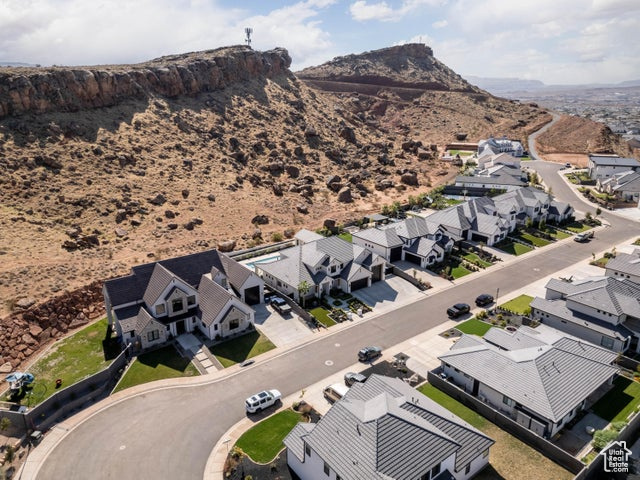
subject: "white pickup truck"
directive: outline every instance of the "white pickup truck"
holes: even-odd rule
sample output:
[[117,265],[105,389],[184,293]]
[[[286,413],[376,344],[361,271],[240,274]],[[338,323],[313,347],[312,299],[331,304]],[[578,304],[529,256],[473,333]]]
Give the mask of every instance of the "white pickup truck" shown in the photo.
[[594,234],[593,230],[583,232],[579,233],[574,237],[574,241],[579,242],[585,242],[593,238]]

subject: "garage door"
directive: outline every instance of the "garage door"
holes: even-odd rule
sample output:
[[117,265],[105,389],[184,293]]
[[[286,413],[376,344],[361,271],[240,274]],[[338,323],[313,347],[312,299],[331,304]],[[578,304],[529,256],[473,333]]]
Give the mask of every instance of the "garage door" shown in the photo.
[[245,289],[245,303],[248,305],[252,305],[259,304],[260,302],[260,287],[258,286],[257,286]]
[[352,292],[358,289],[365,288],[368,286],[368,279],[366,278],[362,278],[364,279],[357,280],[351,283],[351,290]]
[[392,262],[396,261],[400,261],[402,257],[402,247],[396,247],[391,249],[390,254],[390,261]]
[[379,265],[372,268],[372,282],[376,282],[381,280],[382,276],[382,271],[383,265]]
[[418,256],[410,253],[405,253],[405,260],[408,262],[413,263],[419,265],[421,265],[421,257]]
[[472,240],[474,241],[487,243],[488,241],[488,237],[486,236],[475,233],[473,233],[472,236]]

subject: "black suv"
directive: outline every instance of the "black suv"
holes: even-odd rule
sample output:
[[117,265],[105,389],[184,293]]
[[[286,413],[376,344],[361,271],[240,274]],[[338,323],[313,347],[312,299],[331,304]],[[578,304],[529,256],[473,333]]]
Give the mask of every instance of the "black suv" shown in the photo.
[[270,301],[271,306],[282,315],[291,313],[292,309],[290,305],[283,299],[279,297],[272,297]]
[[449,317],[454,318],[458,317],[467,313],[470,311],[470,307],[468,304],[462,303],[458,303],[447,309],[446,313]]
[[494,299],[495,298],[491,295],[485,293],[478,296],[475,301],[475,304],[479,307],[485,306],[490,304],[493,303]]
[[364,362],[368,361],[377,357],[381,355],[381,348],[374,346],[368,346],[361,349],[358,353],[358,360]]

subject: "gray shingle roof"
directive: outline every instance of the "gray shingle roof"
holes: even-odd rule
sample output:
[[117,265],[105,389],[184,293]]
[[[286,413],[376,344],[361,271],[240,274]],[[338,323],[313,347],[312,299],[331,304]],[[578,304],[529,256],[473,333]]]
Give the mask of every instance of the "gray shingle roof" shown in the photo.
[[323,238],[323,236],[313,231],[305,229],[301,229],[295,234],[294,238],[301,241],[301,242],[306,243],[317,240]]
[[607,156],[589,155],[589,158],[595,166],[615,166],[636,167],[640,167],[640,162],[633,158],[617,157],[611,156]]
[[433,253],[436,255],[443,253],[444,250],[438,245],[436,241],[421,237],[416,240],[407,248],[405,248],[406,251],[426,258],[428,256]]
[[164,290],[171,282],[175,276],[160,264],[155,264],[152,274],[144,293],[143,300],[148,307],[152,306],[157,301]]
[[199,308],[199,315],[205,325],[210,326],[215,319],[221,312],[232,298],[231,293],[210,278],[203,276],[198,288]]
[[509,350],[515,350],[525,348],[529,348],[545,345],[547,344],[543,341],[526,334],[520,328],[515,332],[511,333],[500,328],[492,327],[484,335],[484,340],[502,349]]
[[625,280],[612,277],[592,277],[592,278],[576,281],[568,282],[552,279],[547,283],[547,288],[562,292],[568,300],[597,309],[616,316],[625,315],[640,319],[640,285]]
[[504,173],[500,173],[489,176],[457,176],[455,180],[455,184],[476,184],[481,183],[485,185],[499,185],[526,186],[527,183],[510,174]]
[[609,259],[606,265],[606,270],[609,271],[609,270],[631,275],[638,276],[640,275],[640,249],[635,249],[631,254],[619,253],[613,258]]
[[361,230],[351,235],[352,236],[381,246],[390,248],[400,246],[402,246],[402,241],[399,237],[394,228],[396,224],[392,224],[387,228],[372,228]]
[[285,438],[284,443],[298,458],[302,459],[305,441],[341,478],[359,480],[388,479],[409,479],[413,480],[452,454],[457,454],[457,464],[464,465],[490,447],[493,441],[439,405],[399,380],[373,375],[363,384],[355,384],[342,400],[338,401],[314,427],[297,427]]
[[577,352],[566,351],[554,346],[543,346],[507,351],[484,342],[486,345],[452,350],[438,358],[543,417],[557,423],[577,405],[617,372],[617,368],[581,355]]

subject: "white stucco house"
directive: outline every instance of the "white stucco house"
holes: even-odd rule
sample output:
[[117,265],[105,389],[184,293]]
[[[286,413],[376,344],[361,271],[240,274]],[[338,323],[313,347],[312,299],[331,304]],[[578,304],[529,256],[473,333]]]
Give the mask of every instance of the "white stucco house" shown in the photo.
[[489,139],[480,140],[478,144],[478,157],[482,157],[488,155],[496,155],[502,153],[506,153],[515,157],[522,157],[524,153],[524,149],[520,141],[508,139],[505,135],[501,138],[490,137]]
[[609,259],[605,267],[605,276],[622,279],[626,279],[636,284],[640,285],[640,248],[636,248],[629,254],[620,252],[613,258]]
[[187,332],[199,331],[209,339],[223,338],[242,331],[254,323],[254,311],[250,305],[262,303],[264,283],[257,275],[216,249],[146,264],[133,267],[129,275],[106,281],[103,290],[108,320],[124,344],[131,344],[135,353],[162,344],[171,338]]
[[522,326],[514,333],[496,328],[491,328],[483,338],[465,334],[453,345],[448,353],[440,356],[442,370],[449,380],[466,392],[544,438],[551,438],[557,433],[586,406],[589,397],[595,394],[602,385],[612,382],[618,371],[612,364],[617,357],[616,353],[563,334],[553,329],[542,326],[540,330]]
[[494,441],[441,406],[400,380],[373,374],[363,383],[355,383],[343,398],[335,403],[317,423],[299,423],[284,440],[288,464],[301,480],[346,480],[350,479],[383,480],[417,479],[422,480],[448,479],[469,480],[488,465],[490,448]]
[[596,180],[600,178],[606,178],[614,176],[615,174],[630,170],[635,171],[640,171],[640,161],[633,158],[620,157],[616,155],[590,154],[588,160],[588,172],[591,179]]

